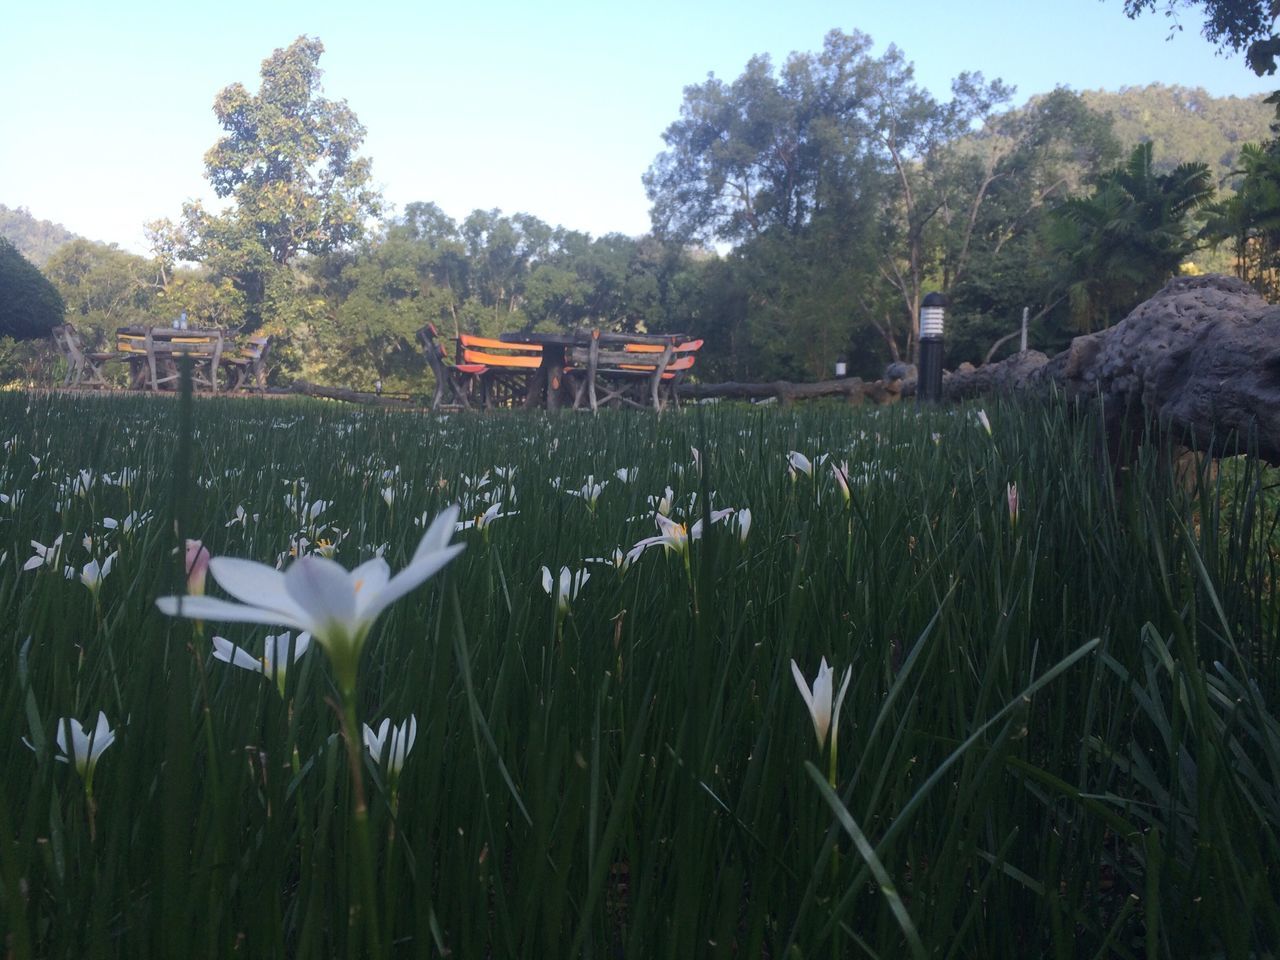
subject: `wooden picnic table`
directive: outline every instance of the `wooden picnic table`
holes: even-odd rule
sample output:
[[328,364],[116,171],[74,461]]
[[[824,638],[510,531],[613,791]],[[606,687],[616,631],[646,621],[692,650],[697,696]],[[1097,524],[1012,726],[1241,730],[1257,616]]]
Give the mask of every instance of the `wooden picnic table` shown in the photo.
[[216,394],[218,387],[217,376],[224,343],[225,332],[219,328],[192,328],[182,329],[169,326],[129,326],[117,330],[118,343],[121,339],[141,340],[145,350],[147,375],[143,385],[156,392],[166,383],[176,383],[179,377],[176,359],[186,356],[193,360],[193,386],[197,389],[204,388]]
[[[542,405],[549,410],[558,409],[563,398],[564,374],[568,352],[571,348],[589,346],[594,333],[588,329],[563,332],[516,332],[499,334],[498,339],[506,343],[536,345],[542,346],[541,363],[530,378],[526,406]],[[683,334],[638,334],[598,333],[599,342],[606,345],[616,345],[644,343],[663,346],[674,346],[689,338]]]

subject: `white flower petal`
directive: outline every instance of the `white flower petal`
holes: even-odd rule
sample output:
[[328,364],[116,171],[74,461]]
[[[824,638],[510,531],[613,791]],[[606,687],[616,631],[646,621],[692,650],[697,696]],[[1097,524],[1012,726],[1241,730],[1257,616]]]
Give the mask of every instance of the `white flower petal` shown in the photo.
[[235,598],[250,605],[296,614],[300,612],[295,601],[288,594],[284,580],[284,574],[268,565],[252,561],[228,557],[216,557],[209,561],[209,571],[217,583]]
[[417,559],[398,573],[374,596],[365,603],[362,612],[370,621],[390,604],[411,591],[433,576],[464,549],[464,544],[456,544]]
[[419,560],[446,547],[454,531],[454,526],[461,509],[456,505],[452,505],[440,513],[432,522],[421,539],[415,551],[411,563],[415,563]]
[[295,615],[291,616],[277,610],[236,603],[206,596],[170,596],[156,599],[156,605],[164,614],[192,619],[255,623],[273,626],[286,626],[309,630],[313,628],[313,622],[306,612],[300,611]]
[[253,672],[263,672],[263,664],[244,649],[219,636],[214,636],[212,640],[213,646],[213,658]]
[[350,635],[355,624],[356,604],[354,585],[347,571],[334,561],[308,554],[291,565],[284,575],[286,589],[294,603],[310,615],[315,626],[306,626],[323,637],[328,627],[338,625]]

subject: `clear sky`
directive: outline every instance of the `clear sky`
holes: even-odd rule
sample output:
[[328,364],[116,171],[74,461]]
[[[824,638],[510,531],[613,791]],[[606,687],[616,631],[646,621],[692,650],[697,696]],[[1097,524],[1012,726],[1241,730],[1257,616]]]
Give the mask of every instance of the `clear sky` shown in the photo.
[[221,135],[210,108],[218,89],[237,81],[256,91],[262,59],[303,33],[323,40],[324,96],[347,100],[368,131],[364,149],[385,198],[397,208],[414,201],[434,201],[457,220],[478,207],[530,213],[550,223],[592,233],[647,231],[649,207],[639,178],[662,148],[661,132],[679,115],[683,87],[714,75],[732,81],[753,54],[769,54],[778,65],[793,51],[817,51],[828,29],[859,30],[872,36],[878,53],[893,42],[915,63],[919,81],[943,97],[954,74],[973,69],[1017,86],[1017,102],[1062,84],[1078,90],[1164,83],[1203,87],[1213,95],[1248,95],[1273,90],[1280,80],[1254,77],[1240,57],[1221,57],[1199,37],[1200,20],[1190,11],[1174,39],[1162,14],[1129,21],[1119,0],[775,0],[520,2],[314,2],[224,0],[217,4],[78,1],[62,3],[20,3],[6,10],[0,72],[0,200],[89,237],[146,253],[142,225],[151,218],[178,217],[183,199],[209,196],[201,156]]

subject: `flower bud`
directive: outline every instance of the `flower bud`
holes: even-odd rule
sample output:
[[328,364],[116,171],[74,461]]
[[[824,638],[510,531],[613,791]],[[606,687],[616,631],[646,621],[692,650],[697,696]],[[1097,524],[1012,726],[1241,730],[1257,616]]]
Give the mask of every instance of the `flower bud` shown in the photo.
[[210,559],[210,554],[201,541],[188,539],[185,548],[185,565],[188,595],[203,595],[205,591],[205,582]]

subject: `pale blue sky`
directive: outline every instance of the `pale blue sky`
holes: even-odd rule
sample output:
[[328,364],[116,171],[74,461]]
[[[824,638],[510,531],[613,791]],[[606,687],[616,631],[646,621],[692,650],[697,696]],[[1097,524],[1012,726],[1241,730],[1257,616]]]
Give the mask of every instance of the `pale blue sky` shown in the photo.
[[324,41],[324,94],[348,101],[368,130],[364,151],[388,202],[435,201],[458,220],[477,207],[532,213],[548,222],[593,233],[643,233],[649,226],[641,175],[662,148],[661,131],[678,116],[684,85],[701,82],[709,72],[732,81],[753,54],[766,53],[780,64],[791,51],[818,51],[828,29],[860,30],[874,38],[878,53],[892,41],[915,63],[919,80],[944,97],[952,76],[974,69],[1016,85],[1018,102],[1061,84],[1080,90],[1161,82],[1203,87],[1214,95],[1268,93],[1280,80],[1255,78],[1239,57],[1221,58],[1198,36],[1200,21],[1188,17],[1183,33],[1166,42],[1170,24],[1162,15],[1128,21],[1119,0],[921,0],[887,3],[862,0],[705,0],[696,3],[526,2],[308,3],[230,0],[217,4],[76,2],[26,3],[8,11],[0,57],[0,202],[64,224],[77,233],[144,253],[143,222],[179,213],[183,199],[208,196],[201,157],[221,134],[210,109],[217,90],[236,80],[256,90],[260,63],[271,51],[306,33]]

